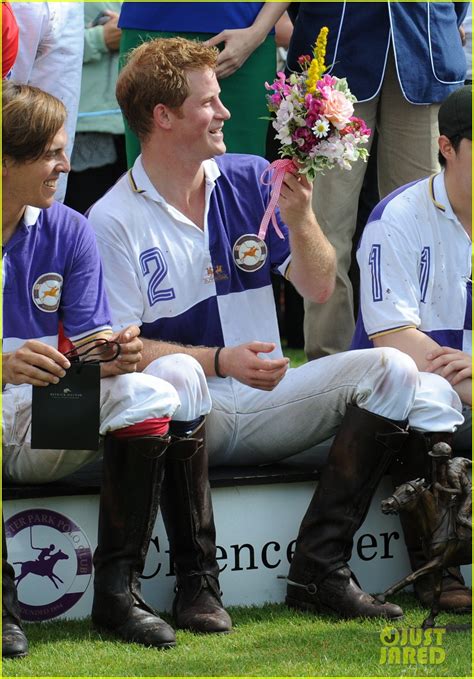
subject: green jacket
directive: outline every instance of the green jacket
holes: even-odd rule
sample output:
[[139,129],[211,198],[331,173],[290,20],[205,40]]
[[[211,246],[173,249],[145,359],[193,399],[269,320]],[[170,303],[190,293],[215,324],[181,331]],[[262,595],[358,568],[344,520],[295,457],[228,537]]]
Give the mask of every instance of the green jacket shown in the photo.
[[96,116],[80,115],[90,113],[118,110],[119,108],[115,95],[115,88],[118,72],[119,52],[108,52],[103,36],[103,26],[90,27],[91,23],[101,11],[109,10],[120,13],[121,2],[84,2],[85,37],[82,79],[77,132],[103,132],[115,134],[124,134],[123,116],[119,113]]

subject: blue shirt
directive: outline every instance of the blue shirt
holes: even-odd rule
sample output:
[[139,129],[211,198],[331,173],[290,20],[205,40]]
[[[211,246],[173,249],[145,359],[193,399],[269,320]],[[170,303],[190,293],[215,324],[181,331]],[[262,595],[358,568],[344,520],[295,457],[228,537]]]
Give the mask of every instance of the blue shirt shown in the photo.
[[303,54],[310,54],[320,29],[326,25],[329,29],[327,53],[325,61],[331,74],[338,77],[346,77],[351,91],[359,101],[367,101],[377,96],[382,86],[389,49],[393,48],[401,90],[408,101],[417,104],[441,102],[453,91],[464,83],[466,68],[466,60],[458,29],[467,11],[467,2],[300,2],[288,54],[288,68],[300,72],[296,59]]
[[94,235],[86,219],[76,211],[56,202],[50,208],[41,210],[27,206],[23,220],[3,249],[3,351],[13,351],[29,339],[37,339],[57,348],[59,323],[62,322],[65,335],[74,342],[85,339],[103,330],[110,329],[110,314],[103,282],[101,265]]
[[123,29],[139,29],[149,31],[180,33],[187,33],[191,32],[216,34],[226,29],[246,28],[252,25],[264,3],[259,2],[123,2],[118,26]]

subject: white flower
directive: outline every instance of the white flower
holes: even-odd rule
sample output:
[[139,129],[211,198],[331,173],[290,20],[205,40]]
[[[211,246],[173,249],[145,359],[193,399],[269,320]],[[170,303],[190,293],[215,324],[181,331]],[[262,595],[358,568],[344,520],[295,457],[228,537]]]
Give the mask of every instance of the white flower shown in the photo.
[[317,120],[317,121],[313,127],[312,130],[316,137],[321,138],[326,137],[329,130],[329,121],[322,117]]
[[327,140],[323,140],[317,147],[314,151],[310,152],[310,156],[323,156],[333,161],[337,161],[343,155],[344,151],[344,146],[340,140],[333,136]]
[[346,143],[345,145],[344,154],[343,156],[344,160],[352,162],[356,162],[358,158],[358,151],[356,147],[351,143]]
[[300,115],[296,115],[295,113],[294,120],[297,127],[306,127],[306,122],[305,118]]
[[291,134],[288,125],[282,125],[275,121],[272,124],[277,131],[276,139],[282,142],[283,145],[288,145],[292,143]]
[[289,121],[293,118],[294,107],[292,102],[284,99],[281,103],[276,116],[276,122],[282,125],[287,125]]

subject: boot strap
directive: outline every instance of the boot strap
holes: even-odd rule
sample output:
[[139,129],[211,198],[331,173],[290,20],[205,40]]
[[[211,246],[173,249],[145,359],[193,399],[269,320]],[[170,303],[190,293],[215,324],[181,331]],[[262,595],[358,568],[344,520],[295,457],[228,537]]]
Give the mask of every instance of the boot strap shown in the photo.
[[286,581],[289,585],[300,588],[305,590],[311,594],[315,594],[318,590],[317,586],[313,583],[306,584],[298,583],[290,579],[286,576],[277,576],[277,579],[282,579]]
[[181,437],[176,437],[172,435],[168,454],[168,459],[185,462],[193,458],[203,445],[203,438]]
[[[198,597],[203,588],[207,587],[211,589],[215,595],[221,597],[222,593],[219,586],[219,579],[209,571],[190,571],[184,575],[179,575],[174,590],[177,594],[180,590],[179,580],[195,578],[200,580],[199,585],[192,597],[192,601]],[[204,579],[207,585],[202,585]],[[213,582],[209,582],[209,578],[211,578]],[[211,585],[215,583],[215,586]]]

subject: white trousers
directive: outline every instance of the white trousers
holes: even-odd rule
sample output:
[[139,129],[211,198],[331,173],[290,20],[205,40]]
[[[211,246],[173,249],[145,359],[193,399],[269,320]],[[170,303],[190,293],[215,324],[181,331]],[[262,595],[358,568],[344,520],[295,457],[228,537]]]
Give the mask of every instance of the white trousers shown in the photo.
[[453,432],[463,421],[461,401],[445,378],[425,373],[419,373],[414,362],[408,355],[390,347],[347,352],[309,362],[299,368],[289,369],[281,383],[271,392],[256,390],[229,379],[211,378],[209,384],[214,407],[208,418],[207,434],[211,465],[266,464],[308,451],[334,434],[341,422],[348,404],[353,404],[387,418],[400,421],[407,419],[411,427],[428,432],[442,431]]
[[[210,411],[211,401],[205,377],[201,367],[195,359],[182,353],[159,358],[149,365],[144,372],[110,377],[101,380],[100,406],[100,433],[103,437],[109,432],[124,428],[151,418],[168,417],[183,421],[194,420]],[[31,448],[31,409],[32,389],[30,385],[8,386],[3,393],[2,416],[3,438],[3,476],[7,481],[21,483],[38,483],[51,482],[71,473],[101,455],[103,451],[61,450],[40,450]]]

